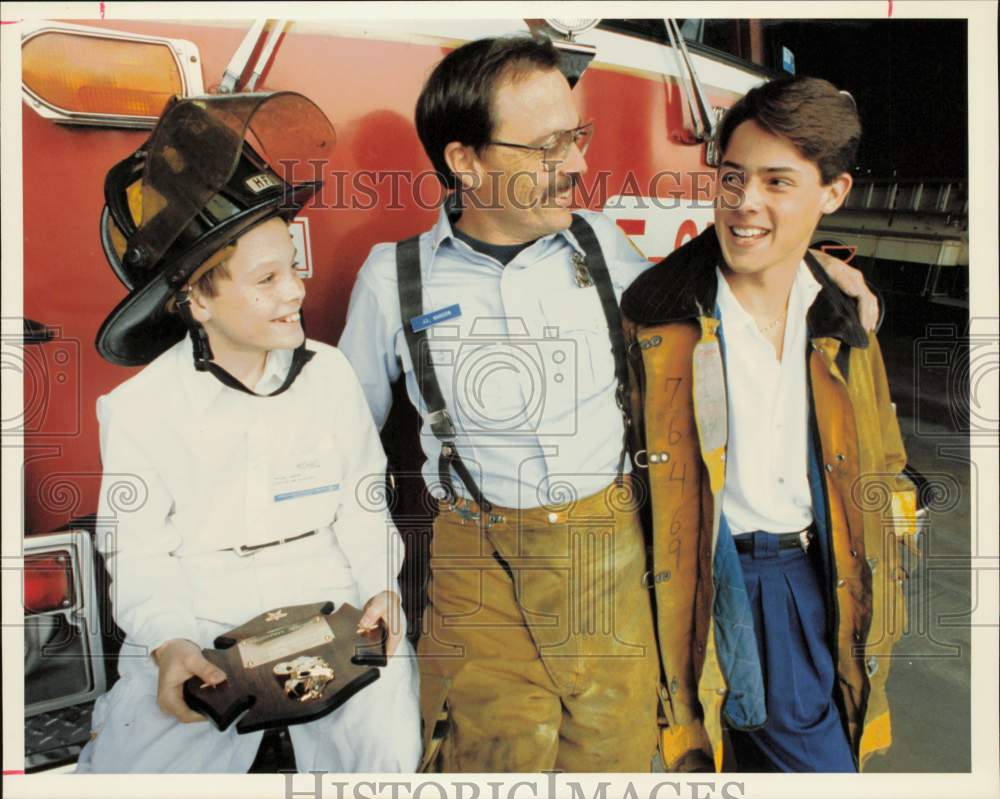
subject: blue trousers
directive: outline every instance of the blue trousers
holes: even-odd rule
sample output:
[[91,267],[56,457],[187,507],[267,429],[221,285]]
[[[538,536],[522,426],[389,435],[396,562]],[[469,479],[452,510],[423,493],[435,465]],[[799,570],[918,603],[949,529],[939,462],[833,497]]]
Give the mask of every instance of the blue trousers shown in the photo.
[[777,550],[777,537],[763,532],[752,533],[754,550],[739,555],[751,608],[766,694],[767,722],[762,728],[747,732],[732,730],[729,735],[740,772],[857,772],[857,768],[838,709],[834,701],[835,667],[828,643],[825,605],[816,569],[810,557],[800,548]]

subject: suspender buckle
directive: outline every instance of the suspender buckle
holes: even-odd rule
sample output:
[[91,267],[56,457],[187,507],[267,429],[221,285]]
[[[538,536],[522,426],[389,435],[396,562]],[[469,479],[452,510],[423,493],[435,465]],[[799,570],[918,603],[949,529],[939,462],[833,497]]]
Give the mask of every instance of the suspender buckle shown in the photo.
[[428,414],[427,418],[433,433],[440,440],[453,440],[456,434],[454,425],[446,409],[443,408]]

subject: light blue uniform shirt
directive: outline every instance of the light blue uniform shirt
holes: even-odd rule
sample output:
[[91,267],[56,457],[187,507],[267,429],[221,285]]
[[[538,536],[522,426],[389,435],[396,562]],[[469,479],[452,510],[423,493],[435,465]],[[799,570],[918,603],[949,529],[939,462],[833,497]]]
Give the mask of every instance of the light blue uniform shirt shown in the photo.
[[[609,334],[596,287],[577,287],[571,255],[582,250],[568,229],[540,239],[519,253],[506,267],[455,237],[444,207],[435,225],[420,237],[424,314],[459,305],[459,313],[427,328],[429,350],[447,408],[457,430],[456,447],[486,498],[498,506],[531,508],[589,496],[605,488],[614,478],[623,441],[623,418],[614,398],[616,378]],[[377,425],[382,428],[391,407],[391,385],[404,371],[408,396],[423,418],[420,440],[427,459],[422,474],[433,494],[441,496],[438,472],[439,443],[430,428],[405,339],[398,298],[394,243],[376,244],[360,271],[351,296],[345,330],[338,346],[355,368]],[[617,298],[650,263],[635,250],[614,222],[602,214],[584,211],[602,247]],[[469,495],[454,472],[451,480],[458,494]]]

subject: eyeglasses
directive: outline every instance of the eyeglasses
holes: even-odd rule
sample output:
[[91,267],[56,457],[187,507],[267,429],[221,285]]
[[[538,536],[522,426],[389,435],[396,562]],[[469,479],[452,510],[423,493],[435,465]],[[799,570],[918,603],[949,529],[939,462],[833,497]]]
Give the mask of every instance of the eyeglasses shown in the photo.
[[491,140],[486,143],[490,145],[508,147],[539,152],[542,154],[543,165],[546,170],[552,171],[566,159],[572,145],[576,145],[582,155],[586,153],[593,135],[594,122],[592,121],[579,127],[554,134],[542,145],[530,145]]

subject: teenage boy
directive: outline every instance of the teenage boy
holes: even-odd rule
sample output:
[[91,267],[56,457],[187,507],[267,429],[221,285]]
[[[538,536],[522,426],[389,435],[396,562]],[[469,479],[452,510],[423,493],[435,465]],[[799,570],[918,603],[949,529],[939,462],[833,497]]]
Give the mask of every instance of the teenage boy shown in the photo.
[[[622,307],[635,372],[634,415],[642,414],[640,457],[648,466],[653,524],[653,575],[661,661],[667,689],[664,757],[670,769],[734,768],[746,771],[856,771],[868,755],[889,745],[891,739],[885,682],[903,611],[895,538],[913,528],[896,525],[894,511],[912,507],[912,486],[899,476],[906,459],[877,340],[860,325],[854,304],[833,284],[806,248],[821,217],[838,209],[848,192],[861,127],[852,98],[825,81],[799,77],[775,80],[751,91],[727,113],[718,135],[722,155],[714,226],[639,278],[624,295]],[[872,496],[893,497],[894,502],[869,502]]]
[[385,459],[362,392],[346,359],[334,348],[305,338],[300,315],[305,292],[287,222],[318,188],[318,184],[287,186],[237,133],[252,126],[264,153],[284,150],[264,135],[292,129],[303,150],[322,155],[333,141],[332,128],[319,110],[302,96],[283,93],[261,103],[260,96],[191,98],[172,102],[144,147],[111,170],[104,187],[108,205],[101,230],[108,259],[132,291],[101,327],[96,347],[113,364],[148,365],[98,402],[104,471],[97,538],[110,570],[115,621],[127,636],[119,663],[120,681],[95,703],[92,738],[80,756],[79,772],[247,772],[264,733],[237,734],[234,724],[221,732],[184,704],[181,686],[192,676],[214,686],[228,677],[201,654],[218,635],[270,610],[329,600],[365,608],[360,626],[387,625],[389,662],[376,681],[326,717],[289,728],[299,771],[352,772],[414,771],[419,759],[417,681],[410,647],[404,638],[396,581],[402,545],[382,502],[361,503],[361,482],[384,473]]

